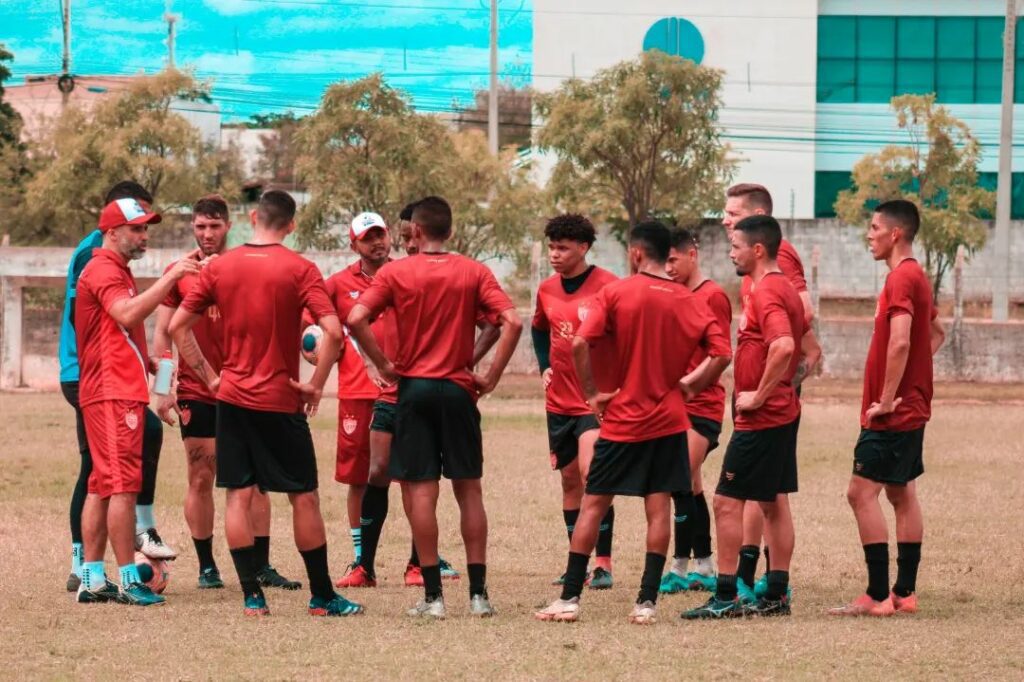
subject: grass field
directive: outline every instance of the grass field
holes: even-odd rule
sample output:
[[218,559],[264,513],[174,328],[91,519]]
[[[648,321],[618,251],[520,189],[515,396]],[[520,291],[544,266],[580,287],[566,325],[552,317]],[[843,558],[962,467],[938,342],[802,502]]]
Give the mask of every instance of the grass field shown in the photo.
[[[564,569],[566,547],[557,478],[548,468],[542,403],[535,378],[509,377],[495,395],[481,402],[485,423],[485,491],[491,523],[489,585],[499,616],[487,622],[469,619],[465,583],[446,583],[449,619],[441,623],[409,622],[402,613],[420,594],[400,585],[410,537],[395,490],[379,556],[380,588],[347,593],[368,607],[365,617],[317,620],[305,615],[306,592],[269,594],[272,618],[245,619],[218,518],[215,550],[229,589],[199,593],[194,586],[197,566],[181,510],[184,491],[184,457],[176,431],[166,430],[157,502],[161,533],[183,555],[173,566],[167,606],[159,609],[76,605],[62,587],[68,571],[67,505],[77,465],[72,411],[57,394],[0,394],[0,657],[4,662],[3,678],[231,679],[337,678],[674,679],[696,678],[1021,679],[1024,666],[1024,489],[1020,427],[1024,422],[1024,389],[1016,387],[941,386],[926,443],[926,473],[920,485],[927,526],[919,584],[922,611],[918,616],[883,620],[832,620],[822,612],[862,592],[865,580],[860,546],[844,495],[857,428],[858,389],[853,384],[833,383],[809,387],[800,436],[801,491],[793,502],[798,541],[793,564],[794,612],[790,619],[683,624],[678,611],[703,601],[700,593],[661,598],[658,625],[648,628],[627,625],[625,617],[635,597],[643,559],[642,509],[637,499],[621,499],[617,505],[614,590],[584,595],[582,622],[572,625],[535,623],[531,611],[557,595],[548,582]],[[341,486],[332,481],[335,402],[325,400],[324,415],[314,420],[333,573],[338,576],[351,556]],[[272,561],[287,575],[305,577],[293,545],[287,501],[275,498]],[[442,554],[464,567],[453,500],[447,489],[442,497]],[[711,457],[704,480],[715,480],[721,460],[721,450]]]

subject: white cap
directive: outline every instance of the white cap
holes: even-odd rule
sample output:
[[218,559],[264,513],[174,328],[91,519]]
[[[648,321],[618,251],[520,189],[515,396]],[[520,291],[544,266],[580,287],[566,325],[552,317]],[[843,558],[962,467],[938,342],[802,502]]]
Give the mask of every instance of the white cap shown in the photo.
[[387,230],[387,226],[384,220],[379,214],[371,212],[364,212],[359,214],[353,219],[350,229],[350,236],[353,241],[360,239],[372,228],[377,227]]

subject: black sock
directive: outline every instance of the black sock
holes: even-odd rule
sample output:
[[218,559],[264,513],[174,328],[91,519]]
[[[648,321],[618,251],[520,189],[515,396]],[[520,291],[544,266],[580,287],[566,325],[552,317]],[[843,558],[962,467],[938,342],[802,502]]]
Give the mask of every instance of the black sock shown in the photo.
[[647,551],[645,561],[645,567],[641,579],[641,584],[636,603],[640,604],[649,601],[656,604],[661,577],[666,561],[665,555]]
[[710,513],[707,502],[703,492],[693,495],[694,507],[692,533],[693,542],[692,551],[694,558],[703,558],[710,557],[712,553],[711,546],[711,524]]
[[596,542],[595,553],[595,557],[610,557],[612,554],[612,544],[614,529],[614,523],[615,513],[614,506],[610,506],[600,524],[598,537]]
[[256,576],[259,569],[256,560],[256,552],[254,546],[229,549],[237,573],[243,593],[248,595],[259,591],[259,587]]
[[865,561],[868,573],[868,586],[866,592],[874,601],[882,601],[889,595],[889,556],[887,543],[872,543],[863,546]]
[[737,597],[737,576],[719,573],[717,580],[717,586],[715,595],[717,599],[725,601],[734,601]]
[[486,564],[468,564],[467,569],[469,580],[469,590],[470,596],[480,595],[487,596],[486,585]]
[[312,596],[328,600],[333,598],[335,594],[329,573],[326,542],[325,544],[313,549],[300,552],[306,567],[307,575],[309,579]]
[[576,553],[569,551],[568,556],[567,567],[565,573],[561,599],[568,600],[581,595],[586,576],[587,568],[589,561],[589,556],[584,554]]
[[270,536],[254,536],[254,546],[256,553],[256,559],[259,569],[262,569],[270,565],[269,558],[269,554]]
[[756,568],[760,553],[760,547],[753,545],[745,545],[740,548],[737,573],[737,577],[742,580],[749,587],[753,587]]
[[568,537],[571,542],[573,532],[580,512],[579,508],[574,509],[563,509],[563,517]]
[[421,566],[421,569],[424,582],[425,597],[426,601],[430,602],[442,597],[443,593],[439,563],[431,566]]
[[776,601],[786,596],[789,580],[789,572],[780,570],[772,570],[767,572],[767,591],[765,597],[766,599]]
[[210,568],[216,568],[216,564],[212,552],[212,536],[204,539],[192,538],[196,551],[200,569],[201,572]]
[[767,545],[763,547],[763,552],[765,560],[765,572],[767,573],[771,571],[770,554],[770,550]]
[[375,559],[383,524],[388,514],[389,498],[389,487],[368,485],[363,496],[360,515],[361,537],[361,553],[360,564],[372,579],[375,575]]
[[899,597],[906,597],[915,592],[917,573],[920,560],[921,542],[913,543],[897,542],[898,551],[897,558],[897,579],[892,591]]
[[420,563],[414,539],[411,543],[411,549],[409,561],[409,565],[419,567]]
[[674,505],[675,558],[689,558],[693,547],[694,516],[693,511],[694,505],[692,493],[675,493],[672,497]]

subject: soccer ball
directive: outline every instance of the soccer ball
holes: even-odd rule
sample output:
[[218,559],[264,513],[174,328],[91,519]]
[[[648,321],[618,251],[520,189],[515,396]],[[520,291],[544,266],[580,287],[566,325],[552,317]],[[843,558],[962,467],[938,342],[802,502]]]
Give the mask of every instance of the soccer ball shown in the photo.
[[324,334],[321,328],[318,325],[314,324],[305,328],[302,333],[301,340],[301,353],[303,358],[308,362],[313,365],[317,364],[319,354]]
[[169,579],[169,566],[168,562],[161,560],[149,558],[140,552],[136,552],[134,558],[140,577],[144,583],[157,594],[162,593],[166,587]]

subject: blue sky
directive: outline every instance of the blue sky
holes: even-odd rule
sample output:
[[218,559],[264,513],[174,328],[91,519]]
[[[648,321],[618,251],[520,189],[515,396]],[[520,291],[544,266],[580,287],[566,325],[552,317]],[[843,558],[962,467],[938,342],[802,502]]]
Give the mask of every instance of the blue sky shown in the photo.
[[[176,60],[179,67],[192,66],[199,77],[214,79],[214,96],[227,119],[246,118],[252,113],[294,111],[301,115],[315,108],[326,86],[338,80],[355,78],[374,71],[382,71],[389,83],[410,93],[417,108],[430,111],[451,110],[453,101],[469,105],[474,91],[487,86],[489,26],[488,0],[370,0],[366,2],[318,0],[178,0],[171,9],[181,17],[177,25]],[[166,27],[163,0],[74,1],[72,5],[72,72],[80,75],[152,73],[166,63]],[[22,81],[25,75],[59,72],[61,60],[61,27],[57,0],[1,0],[0,5],[0,39],[15,56],[8,88]],[[532,63],[532,0],[500,0],[499,67],[503,79],[527,85]]]

